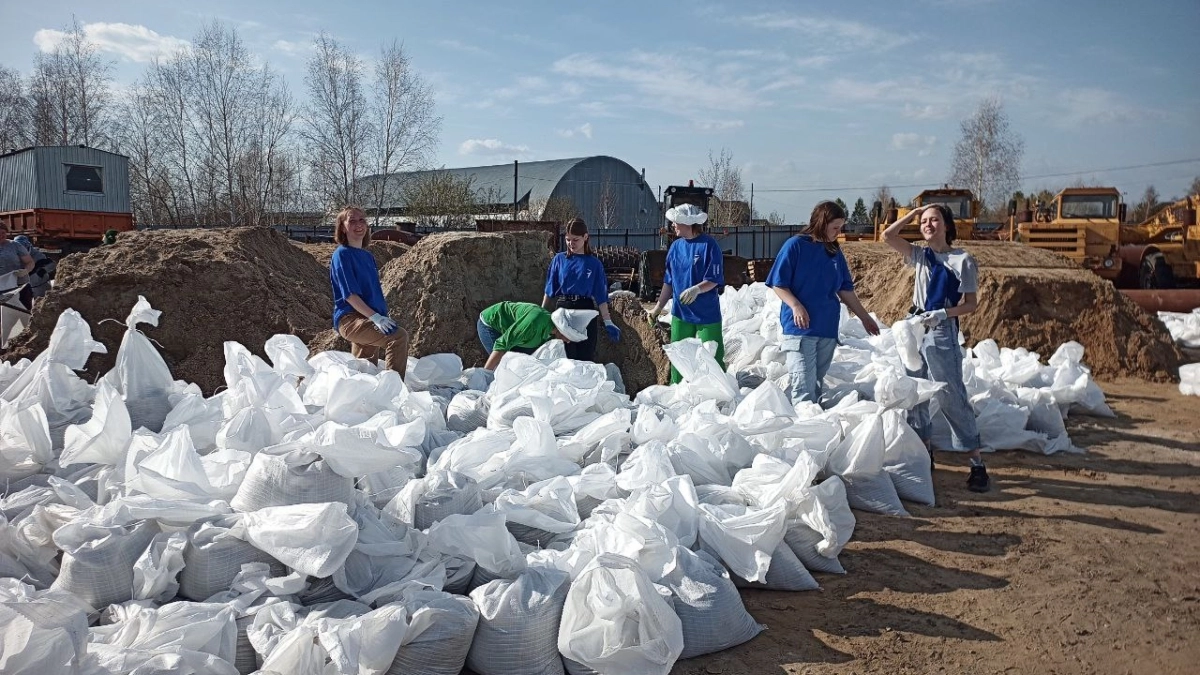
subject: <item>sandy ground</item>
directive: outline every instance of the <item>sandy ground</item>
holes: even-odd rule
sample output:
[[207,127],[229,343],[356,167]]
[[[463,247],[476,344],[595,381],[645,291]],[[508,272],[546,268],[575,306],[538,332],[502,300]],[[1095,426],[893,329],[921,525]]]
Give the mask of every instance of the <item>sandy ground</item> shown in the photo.
[[1200,671],[1200,398],[1179,395],[1177,385],[1127,380],[1101,383],[1118,418],[1074,417],[1067,422],[1073,441],[1088,453],[1047,457],[1006,451],[987,458],[995,489],[981,496],[965,490],[965,457],[939,453],[936,473],[939,507],[909,506],[913,518],[903,519],[860,513],[855,537],[841,556],[848,575],[817,575],[823,590],[804,593],[742,591],[748,610],[769,629],[748,644],[717,654],[678,663],[673,673],[780,674],[919,673],[1168,674]]

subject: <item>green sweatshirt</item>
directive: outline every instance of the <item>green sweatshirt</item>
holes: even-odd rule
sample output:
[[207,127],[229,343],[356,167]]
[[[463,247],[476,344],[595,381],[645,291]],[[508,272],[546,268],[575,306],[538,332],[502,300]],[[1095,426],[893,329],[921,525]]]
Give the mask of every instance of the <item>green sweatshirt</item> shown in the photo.
[[494,351],[509,351],[516,347],[535,349],[549,341],[554,325],[549,312],[536,304],[520,302],[501,302],[487,308],[480,314],[483,322],[501,334],[494,346]]

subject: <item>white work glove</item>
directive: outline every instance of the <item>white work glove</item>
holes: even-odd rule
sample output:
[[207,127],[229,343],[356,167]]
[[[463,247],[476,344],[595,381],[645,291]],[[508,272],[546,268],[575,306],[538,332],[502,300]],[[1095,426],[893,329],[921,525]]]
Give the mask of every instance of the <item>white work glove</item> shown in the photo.
[[646,310],[646,314],[647,322],[649,326],[654,327],[657,322],[659,316],[663,310],[657,306],[652,309]]
[[391,335],[397,330],[398,326],[395,321],[388,317],[379,313],[375,313],[368,319],[373,323],[375,328],[381,333],[385,335]]
[[703,291],[700,283],[684,290],[680,294],[679,300],[682,305],[691,305]]
[[921,323],[927,328],[933,328],[948,318],[947,312],[944,308],[921,314]]

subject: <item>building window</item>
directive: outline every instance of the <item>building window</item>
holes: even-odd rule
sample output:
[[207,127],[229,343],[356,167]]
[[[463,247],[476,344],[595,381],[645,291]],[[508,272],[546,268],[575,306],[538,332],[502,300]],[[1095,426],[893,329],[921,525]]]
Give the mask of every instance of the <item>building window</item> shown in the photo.
[[66,165],[66,191],[93,194],[103,194],[103,188],[100,168],[96,167],[76,165]]

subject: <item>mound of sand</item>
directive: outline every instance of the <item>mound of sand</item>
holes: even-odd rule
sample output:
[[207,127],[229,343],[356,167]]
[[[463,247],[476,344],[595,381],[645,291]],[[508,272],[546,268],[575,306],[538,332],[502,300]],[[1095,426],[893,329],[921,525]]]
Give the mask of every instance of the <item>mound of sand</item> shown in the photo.
[[237,228],[229,229],[160,230],[124,233],[114,245],[95,248],[86,253],[68,256],[59,262],[55,286],[37,305],[31,325],[4,354],[5,359],[33,358],[45,349],[60,312],[73,307],[91,324],[94,337],[108,347],[108,355],[94,355],[88,364],[89,380],[111,369],[125,329],[123,321],[141,294],[163,313],[158,328],[143,326],[147,335],[159,343],[165,360],[176,378],[198,384],[209,394],[223,384],[223,342],[236,341],[263,357],[263,343],[275,333],[293,333],[307,341],[330,325],[332,308],[327,270],[271,228]]
[[[550,258],[546,232],[497,233],[448,232],[427,236],[401,257],[381,268],[380,275],[391,316],[410,334],[410,354],[417,356],[439,353],[456,353],[462,357],[465,366],[480,366],[486,358],[478,341],[476,327],[479,313],[490,304],[506,300],[540,303]],[[331,330],[308,344],[314,352],[330,349],[349,350],[349,345]]]
[[596,358],[603,363],[616,363],[621,370],[626,390],[632,397],[648,386],[668,383],[670,364],[661,346],[668,335],[665,330],[650,327],[645,318],[645,311],[638,299],[623,297],[610,298],[610,313],[614,323],[622,330],[622,341],[617,344],[611,343],[603,333],[600,338]]
[[[976,257],[980,267],[980,309],[962,320],[962,330],[969,346],[990,337],[1003,347],[1025,347],[1047,359],[1060,344],[1074,339],[1085,346],[1084,360],[1099,378],[1126,377],[1163,381],[1176,378],[1181,356],[1161,322],[1135,305],[1110,283],[1054,253],[1008,242],[969,242],[962,245]],[[856,290],[866,307],[890,323],[904,316],[911,304],[913,273],[892,250],[882,243],[850,242],[842,245],[856,280]]]
[[[378,268],[381,269],[390,261],[401,256],[409,250],[410,246],[402,243],[390,241],[381,241],[375,240],[367,247],[374,257]],[[292,244],[314,257],[323,267],[328,268],[333,254],[338,245],[331,243],[304,243],[292,240]]]

